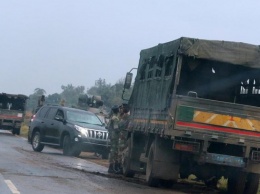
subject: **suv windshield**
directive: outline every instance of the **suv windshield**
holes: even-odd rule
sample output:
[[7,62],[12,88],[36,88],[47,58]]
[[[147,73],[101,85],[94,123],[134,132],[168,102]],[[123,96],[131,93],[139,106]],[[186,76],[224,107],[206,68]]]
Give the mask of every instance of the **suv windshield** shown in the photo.
[[83,123],[91,124],[96,125],[102,125],[102,123],[98,117],[96,115],[88,113],[89,112],[77,111],[68,110],[66,111],[67,115],[67,120],[74,122]]

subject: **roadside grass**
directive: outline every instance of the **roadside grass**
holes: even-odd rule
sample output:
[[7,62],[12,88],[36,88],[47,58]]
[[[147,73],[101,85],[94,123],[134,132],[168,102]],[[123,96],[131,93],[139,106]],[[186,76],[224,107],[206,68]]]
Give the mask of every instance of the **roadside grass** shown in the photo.
[[28,132],[29,128],[27,124],[24,122],[23,122],[20,129],[20,136],[27,138],[28,136]]
[[28,125],[32,116],[33,115],[31,111],[26,111],[26,112],[25,116],[24,121],[21,126],[20,131],[20,136],[27,138],[28,136],[29,127]]

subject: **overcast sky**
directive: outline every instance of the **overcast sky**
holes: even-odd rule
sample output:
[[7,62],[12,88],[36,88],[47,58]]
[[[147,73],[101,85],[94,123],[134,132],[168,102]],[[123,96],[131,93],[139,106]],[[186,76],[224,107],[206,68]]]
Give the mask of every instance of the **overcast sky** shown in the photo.
[[71,84],[75,86],[83,86],[87,89],[94,85],[96,80],[100,78],[104,79],[109,83],[114,84],[120,79],[124,77],[126,72],[138,65],[140,50],[173,40],[183,36],[204,39],[236,41],[260,45],[260,28],[259,24],[260,12],[260,0],[247,1],[237,0],[219,0],[215,1],[203,0],[133,0],[129,1],[119,0],[18,0],[1,0],[0,8],[0,92],[31,95],[35,88],[41,88],[46,90],[47,94],[61,93],[61,85]]

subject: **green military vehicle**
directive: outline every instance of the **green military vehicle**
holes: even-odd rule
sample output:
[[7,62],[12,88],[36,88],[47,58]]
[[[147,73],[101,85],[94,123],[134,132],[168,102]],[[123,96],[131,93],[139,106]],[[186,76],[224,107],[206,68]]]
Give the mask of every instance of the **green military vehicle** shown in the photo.
[[82,94],[81,94],[78,99],[78,101],[77,108],[89,111],[97,115],[103,124],[104,122],[105,126],[107,122],[106,119],[106,112],[103,107],[103,101],[101,100],[101,96],[92,95]]
[[[125,176],[132,176],[136,173],[145,173],[147,182],[151,186],[157,186],[160,182],[169,185],[176,182],[179,177],[184,178],[194,173],[198,179],[205,181],[206,185],[216,185],[216,181],[223,176],[228,179],[228,192],[234,194],[256,194],[258,189],[260,169],[260,46],[238,42],[206,40],[182,37],[176,40],[155,46],[141,51],[140,58],[132,94],[129,100],[130,110],[130,122],[128,128],[129,134],[126,148],[123,155],[123,172]],[[126,74],[125,90],[131,86],[132,75],[131,71]]]
[[21,124],[24,120],[25,112],[26,101],[28,98],[27,96],[20,94],[12,94],[0,93],[0,129],[9,130],[11,130],[13,134],[17,134],[18,135],[20,134],[20,130]]

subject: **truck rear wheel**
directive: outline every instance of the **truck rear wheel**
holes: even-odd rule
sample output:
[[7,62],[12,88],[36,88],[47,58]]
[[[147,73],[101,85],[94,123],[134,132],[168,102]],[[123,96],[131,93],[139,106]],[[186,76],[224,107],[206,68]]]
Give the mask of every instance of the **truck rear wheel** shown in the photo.
[[244,194],[257,194],[259,185],[259,181],[260,175],[258,174],[253,173],[249,173],[247,179],[246,186]]
[[15,135],[15,134],[20,135],[20,128],[13,128],[12,130],[12,134]]
[[245,187],[247,174],[243,172],[237,172],[239,173],[234,173],[234,175],[228,178],[228,193],[231,194],[244,194]]
[[122,158],[123,162],[122,160],[123,175],[127,177],[134,177],[135,173],[135,172],[130,169],[131,161],[131,154],[132,150],[131,139],[128,139],[127,142],[127,146],[123,152]]
[[149,186],[156,187],[157,187],[159,183],[159,179],[155,178],[153,174],[153,165],[155,150],[155,146],[153,142],[152,144],[149,151],[147,164],[146,167],[146,180]]

